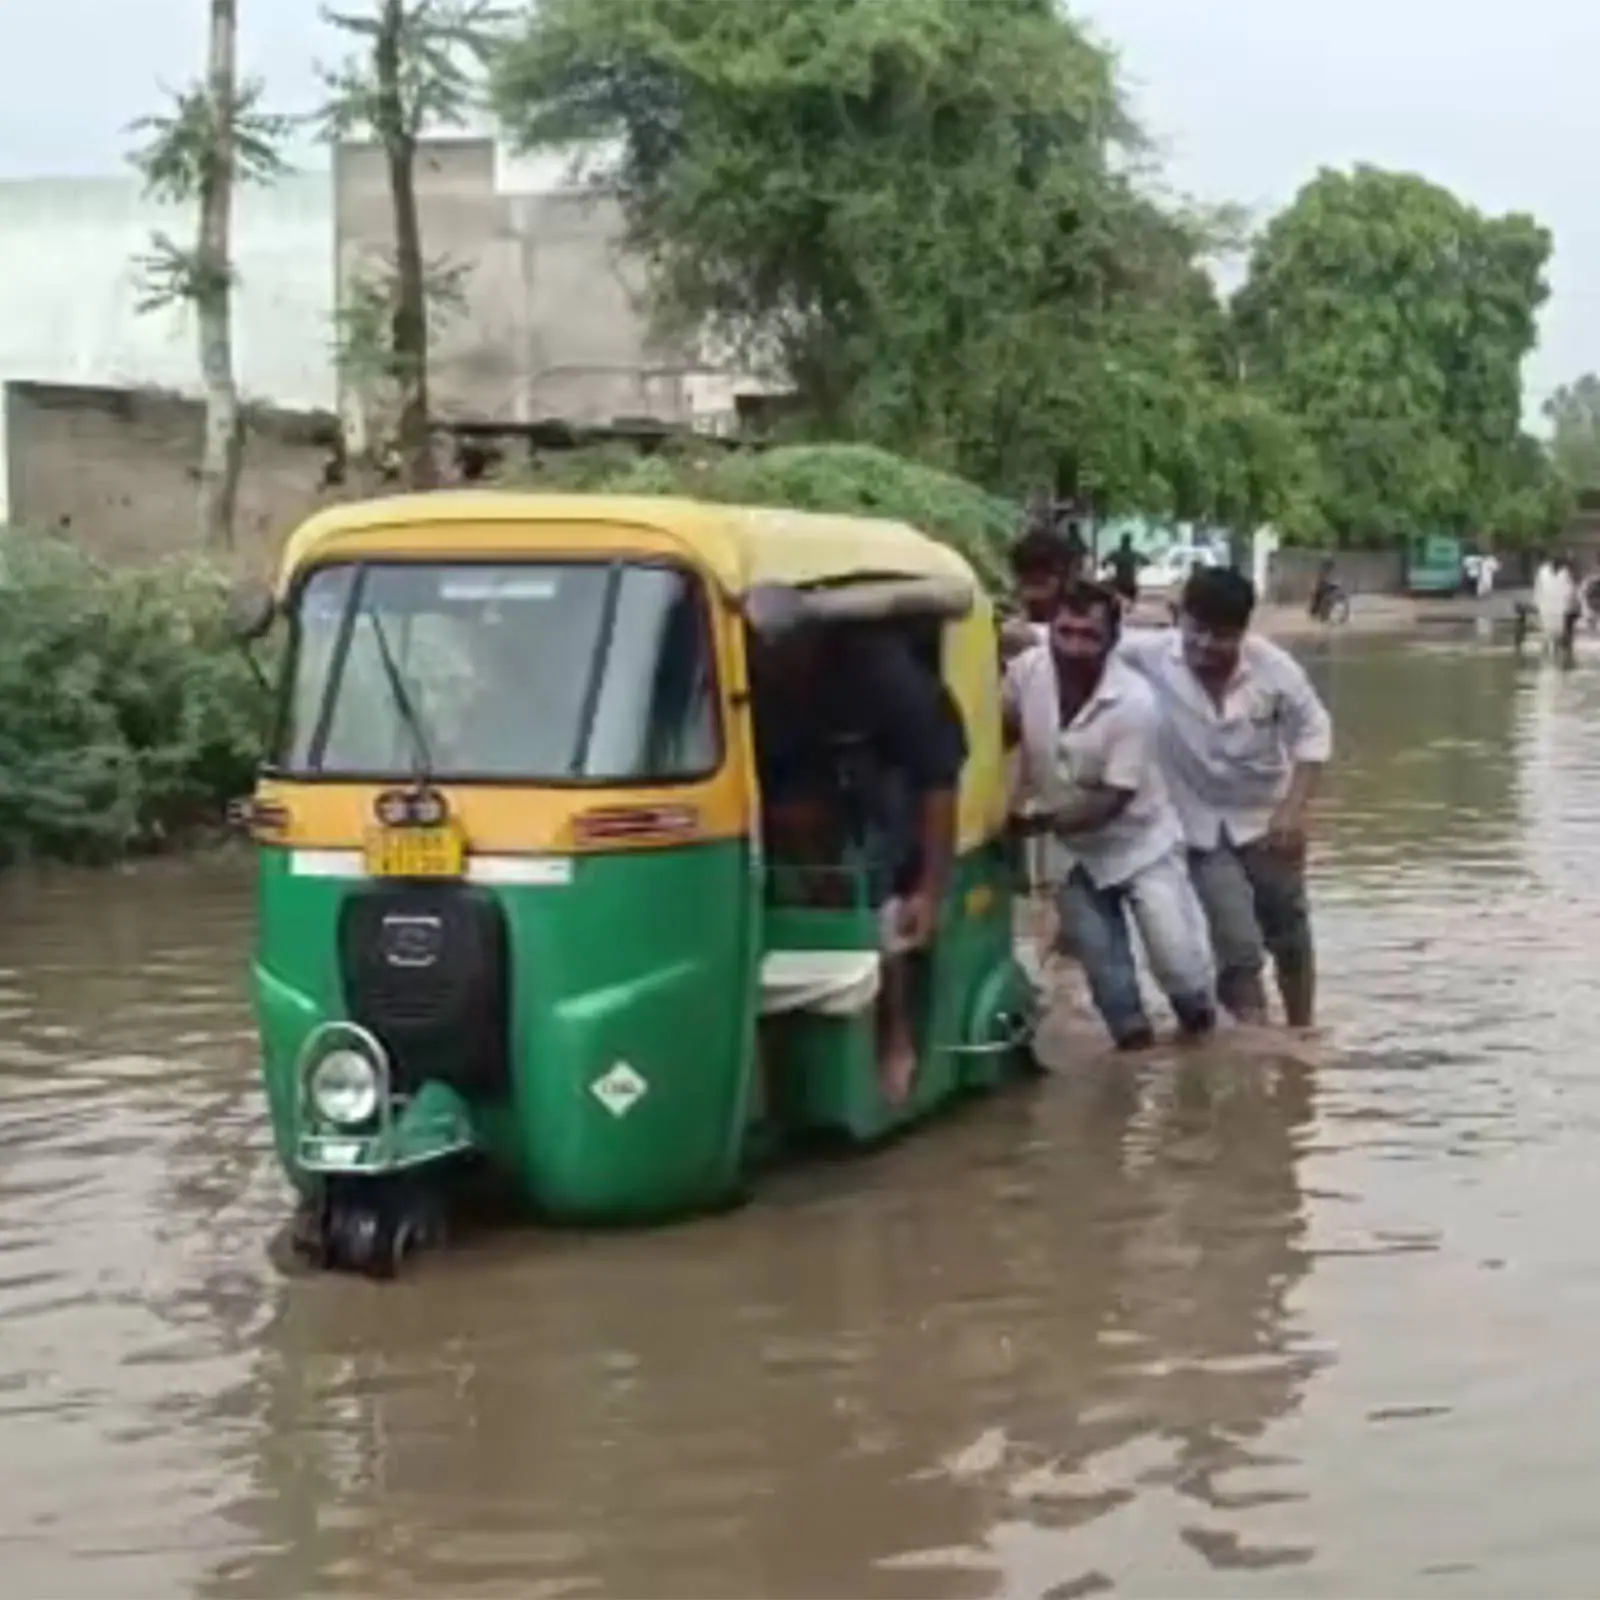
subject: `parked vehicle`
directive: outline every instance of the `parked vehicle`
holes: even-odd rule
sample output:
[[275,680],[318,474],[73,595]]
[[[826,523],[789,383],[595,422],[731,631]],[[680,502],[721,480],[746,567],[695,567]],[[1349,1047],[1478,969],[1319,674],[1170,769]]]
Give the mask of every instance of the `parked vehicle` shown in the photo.
[[1208,546],[1185,544],[1172,546],[1152,561],[1141,573],[1141,589],[1147,592],[1160,593],[1180,590],[1195,567],[1220,565],[1217,554]]
[[1454,596],[1462,592],[1464,584],[1463,543],[1461,539],[1449,535],[1435,534],[1414,537],[1408,541],[1406,549],[1405,576],[1407,591],[1414,595]]
[[[865,1145],[1030,1068],[1037,993],[1014,956],[995,616],[970,567],[953,551],[900,524],[659,500],[459,493],[382,500],[321,511],[291,538],[273,592],[240,609],[249,636],[286,623],[281,729],[247,812],[260,855],[259,928],[254,978],[263,1075],[278,1156],[302,1199],[301,1242],[320,1264],[384,1273],[435,1232],[459,1184],[487,1175],[531,1213],[581,1223],[632,1223],[692,1213],[740,1198],[765,1152],[821,1131]],[[960,709],[970,750],[960,784],[957,858],[932,946],[917,957],[914,1005],[920,1064],[909,1102],[890,1105],[879,1085],[873,1013],[882,965],[871,846],[857,833],[825,869],[769,860],[761,840],[747,656],[773,596],[822,625],[892,630],[917,646]]]

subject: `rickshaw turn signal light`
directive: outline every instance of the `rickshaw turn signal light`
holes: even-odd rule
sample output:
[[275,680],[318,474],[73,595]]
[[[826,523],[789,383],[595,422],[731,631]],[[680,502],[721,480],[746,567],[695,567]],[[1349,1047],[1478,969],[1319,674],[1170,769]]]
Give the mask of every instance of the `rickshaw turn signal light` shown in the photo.
[[231,826],[243,829],[257,844],[272,844],[281,842],[288,832],[291,818],[288,807],[280,802],[262,800],[252,795],[230,802],[227,809],[227,821]]

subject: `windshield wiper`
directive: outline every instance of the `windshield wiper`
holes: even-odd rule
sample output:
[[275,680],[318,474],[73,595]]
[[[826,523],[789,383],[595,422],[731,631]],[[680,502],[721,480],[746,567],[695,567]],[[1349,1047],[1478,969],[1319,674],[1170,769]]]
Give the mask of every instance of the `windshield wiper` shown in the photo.
[[414,775],[420,784],[428,782],[434,766],[429,742],[422,719],[408,690],[395,658],[386,632],[377,611],[370,610],[366,613],[379,648],[380,657],[396,707],[413,743],[415,759]]

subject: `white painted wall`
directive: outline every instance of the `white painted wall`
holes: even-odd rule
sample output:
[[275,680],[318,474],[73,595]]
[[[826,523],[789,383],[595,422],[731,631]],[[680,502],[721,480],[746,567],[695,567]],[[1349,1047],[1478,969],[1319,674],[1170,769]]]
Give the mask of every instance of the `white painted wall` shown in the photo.
[[[182,309],[141,315],[135,257],[147,250],[152,230],[164,230],[185,246],[195,226],[191,212],[157,206],[142,197],[137,177],[0,182],[0,379],[160,387],[198,393],[198,361],[190,318]],[[325,173],[296,174],[275,188],[241,192],[236,209],[236,258],[240,279],[235,321],[237,371],[246,396],[290,406],[332,407],[335,397],[331,352],[333,230],[331,178]]]
[[[195,227],[191,209],[161,207],[143,198],[137,176],[0,181],[0,380],[160,387],[192,396],[200,391],[193,321],[182,308],[140,315],[136,257],[148,250],[151,233],[160,229],[186,245]],[[236,368],[245,397],[289,407],[337,408],[339,397],[332,357],[335,266],[335,192],[332,172],[304,172],[272,188],[242,190],[236,201],[235,254],[240,278],[235,311]],[[502,285],[489,270],[497,256],[541,243],[542,222],[529,241],[499,233],[481,240],[467,227],[460,242],[476,260],[495,317],[480,342],[478,366],[536,365],[555,334],[620,317],[609,342],[626,348],[615,360],[640,369],[624,404],[597,401],[598,413],[658,409],[714,429],[732,425],[734,391],[763,387],[726,373],[726,362],[706,352],[704,367],[687,376],[682,397],[670,406],[653,398],[646,337],[632,310],[620,310],[603,295],[606,275],[591,265],[568,282],[552,275],[563,239],[544,238],[543,300],[516,271]],[[497,146],[484,200],[564,216],[579,205],[572,152],[522,157]],[[501,414],[494,384],[480,377],[468,385],[456,410],[471,414]],[[603,268],[618,248],[603,238],[608,226],[620,233],[620,220],[607,220],[588,252]],[[428,239],[430,251],[450,255],[452,239]],[[562,412],[575,403],[565,393],[552,393],[551,405]],[[0,461],[0,515],[6,492]],[[569,256],[583,241],[566,240]]]

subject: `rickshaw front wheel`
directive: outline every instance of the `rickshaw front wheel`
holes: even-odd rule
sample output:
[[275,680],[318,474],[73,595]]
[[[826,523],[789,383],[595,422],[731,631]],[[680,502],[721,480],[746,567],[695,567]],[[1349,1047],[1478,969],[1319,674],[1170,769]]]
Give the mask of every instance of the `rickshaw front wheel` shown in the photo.
[[394,1265],[393,1249],[389,1237],[393,1227],[373,1197],[360,1196],[330,1203],[325,1222],[326,1241],[325,1256],[327,1265],[373,1276],[391,1276]]
[[353,1272],[380,1279],[394,1278],[408,1259],[430,1243],[444,1237],[442,1213],[425,1190],[408,1184],[396,1185],[368,1180],[357,1184],[332,1184],[296,1227],[295,1249],[314,1266],[324,1270]]

